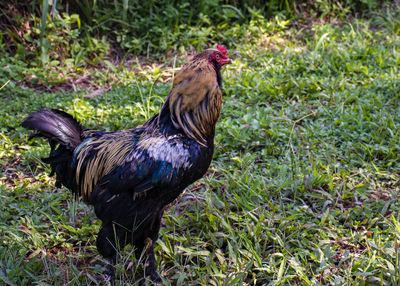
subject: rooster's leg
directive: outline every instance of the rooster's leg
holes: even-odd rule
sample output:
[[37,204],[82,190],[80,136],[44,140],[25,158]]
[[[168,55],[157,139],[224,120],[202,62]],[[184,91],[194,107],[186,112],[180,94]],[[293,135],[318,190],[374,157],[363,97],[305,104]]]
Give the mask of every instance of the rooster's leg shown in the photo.
[[104,272],[105,280],[110,282],[111,285],[115,285],[115,275],[114,266],[116,262],[115,256],[114,258],[110,258],[106,260],[108,260],[108,265],[107,263],[106,268]]
[[[107,281],[110,281],[111,285],[114,285],[115,277],[114,267],[116,262],[117,248],[118,247],[122,249],[124,246],[124,239],[121,238],[125,235],[125,231],[111,224],[103,224],[98,235],[97,240],[97,248],[99,252],[108,262],[104,275]],[[118,245],[116,244],[115,239],[118,238]]]
[[151,238],[147,237],[142,243],[135,242],[135,254],[137,258],[144,256],[143,257],[143,263],[145,270],[145,276],[150,279],[154,282],[159,283],[157,282],[161,282],[161,278],[157,272],[157,264],[155,258],[154,252],[153,241]]
[[155,259],[153,242],[151,238],[146,238],[145,243],[145,259],[146,259],[144,264],[145,266],[145,270],[146,276],[150,276],[150,277],[153,282],[161,282],[161,278],[158,273],[157,270],[157,264]]

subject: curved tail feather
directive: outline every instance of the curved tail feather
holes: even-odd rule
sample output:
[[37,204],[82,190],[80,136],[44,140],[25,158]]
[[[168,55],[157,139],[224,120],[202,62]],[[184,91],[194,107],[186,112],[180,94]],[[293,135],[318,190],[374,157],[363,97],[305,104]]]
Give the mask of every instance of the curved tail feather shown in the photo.
[[53,109],[43,109],[31,114],[20,124],[23,127],[37,132],[29,137],[43,137],[48,139],[51,149],[50,154],[48,158],[42,158],[42,161],[50,165],[52,170],[50,175],[56,174],[56,186],[59,187],[64,185],[74,191],[75,187],[74,174],[74,167],[72,166],[73,154],[74,150],[82,141],[81,136],[84,128],[82,126],[74,117],[62,111]]
[[37,133],[32,136],[35,137],[37,136],[49,139],[50,144],[53,150],[53,145],[58,143],[64,146],[69,150],[73,151],[82,141],[81,136],[83,129],[82,125],[71,115],[62,111],[53,109],[43,109],[39,111],[31,114],[22,122],[21,126],[28,129],[35,130]]

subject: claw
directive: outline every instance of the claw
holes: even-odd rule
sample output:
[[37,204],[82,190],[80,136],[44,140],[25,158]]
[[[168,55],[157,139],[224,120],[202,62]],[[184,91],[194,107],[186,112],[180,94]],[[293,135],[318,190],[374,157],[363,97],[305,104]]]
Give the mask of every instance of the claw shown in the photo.
[[159,284],[163,281],[162,280],[160,276],[157,272],[158,271],[155,271],[149,274],[151,281],[157,284]]
[[110,258],[112,259],[109,259],[108,263],[105,270],[103,274],[106,282],[108,285],[108,282],[113,286],[115,285],[115,280],[114,263],[114,259]]
[[157,266],[154,255],[154,250],[153,243],[152,239],[146,237],[145,242],[145,248],[146,256],[145,269],[146,277],[149,277],[154,283],[158,284],[163,281],[162,280],[157,271]]

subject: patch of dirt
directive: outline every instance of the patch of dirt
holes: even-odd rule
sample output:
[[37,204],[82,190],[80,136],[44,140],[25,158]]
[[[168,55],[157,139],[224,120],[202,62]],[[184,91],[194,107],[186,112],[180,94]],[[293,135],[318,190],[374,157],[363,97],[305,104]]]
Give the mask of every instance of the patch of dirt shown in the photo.
[[[341,260],[343,256],[346,252],[348,252],[352,254],[357,254],[362,255],[365,251],[366,253],[367,249],[366,245],[359,243],[356,244],[352,243],[347,239],[344,238],[333,242],[334,246],[336,246],[336,252],[333,256],[333,260],[337,265]],[[347,262],[345,261],[341,264],[341,268],[343,268],[347,267]]]
[[35,178],[35,174],[27,170],[30,169],[35,169],[36,165],[32,163],[28,168],[20,162],[23,160],[19,157],[16,157],[14,161],[10,162],[11,161],[7,158],[4,159],[4,162],[1,167],[1,172],[6,176],[0,178],[0,181],[5,185],[12,187],[16,187],[16,181],[20,182],[26,180],[27,180],[31,183],[36,183],[41,182]]
[[333,266],[325,269],[320,273],[315,276],[315,279],[322,284],[326,284],[326,283],[335,273],[340,272],[347,268],[351,266],[350,264],[352,260],[351,258],[344,260],[339,266],[339,263],[342,259],[345,253],[349,253],[353,255],[362,255],[368,250],[365,244],[359,243],[354,244],[344,237],[343,239],[332,241],[333,246],[336,248],[335,252],[332,257],[333,262],[337,267]]
[[354,208],[360,207],[362,206],[362,202],[360,201],[355,201],[351,199],[339,199],[338,204],[335,205],[344,212]]
[[91,249],[84,246],[75,246],[71,248],[66,248],[59,245],[55,246],[47,249],[47,248],[40,249],[33,252],[32,251],[28,252],[25,256],[25,263],[34,258],[40,258],[47,257],[43,260],[46,263],[55,263],[60,271],[63,281],[63,285],[67,285],[76,274],[72,273],[71,268],[71,264],[72,264],[85,274],[82,275],[86,276],[85,273],[90,273],[91,276],[97,276],[94,278],[98,281],[102,281],[105,283],[103,274],[95,275],[95,273],[88,267],[97,264],[101,264],[105,263],[99,256],[99,255],[91,251]]
[[380,200],[387,201],[391,200],[393,196],[390,193],[385,190],[376,190],[374,191],[368,195],[368,198],[376,200]]

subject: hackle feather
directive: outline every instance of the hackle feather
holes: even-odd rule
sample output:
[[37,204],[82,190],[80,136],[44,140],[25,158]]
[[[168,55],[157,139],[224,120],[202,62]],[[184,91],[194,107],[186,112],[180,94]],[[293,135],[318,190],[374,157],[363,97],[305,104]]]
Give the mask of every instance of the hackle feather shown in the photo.
[[184,66],[177,74],[174,79],[173,86],[161,110],[169,109],[171,116],[171,120],[175,127],[183,130],[187,136],[197,141],[201,146],[206,147],[206,138],[210,136],[213,132],[221,110],[222,102],[222,96],[221,87],[218,78],[221,78],[220,72],[215,70],[209,61],[209,56],[214,53],[219,51],[216,49],[208,49],[195,56],[193,60]]

